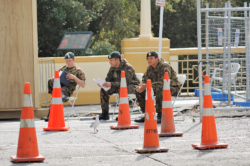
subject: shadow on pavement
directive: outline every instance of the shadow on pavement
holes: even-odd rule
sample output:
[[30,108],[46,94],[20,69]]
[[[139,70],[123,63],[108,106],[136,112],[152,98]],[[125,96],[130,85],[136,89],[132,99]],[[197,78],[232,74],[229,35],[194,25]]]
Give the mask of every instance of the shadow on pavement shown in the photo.
[[201,157],[206,155],[210,153],[215,151],[216,149],[200,150],[194,149],[195,150],[199,151],[199,155],[198,153],[197,157]]
[[197,126],[203,123],[200,122],[196,124],[191,127],[187,130],[182,133],[186,133],[193,129]]
[[20,118],[16,118],[14,119],[0,119],[0,124],[8,123],[13,122],[20,122]]

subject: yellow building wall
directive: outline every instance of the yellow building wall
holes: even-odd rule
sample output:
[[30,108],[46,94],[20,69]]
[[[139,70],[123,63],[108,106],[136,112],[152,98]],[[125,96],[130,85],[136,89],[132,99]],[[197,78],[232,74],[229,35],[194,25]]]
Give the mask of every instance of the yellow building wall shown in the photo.
[[[102,56],[93,56],[89,57],[89,56],[80,57],[76,57],[75,60],[75,64],[82,69],[85,75],[86,79],[86,83],[85,88],[80,88],[80,90],[78,94],[78,97],[75,104],[77,105],[96,104],[100,104],[100,88],[97,84],[93,79],[97,79],[100,78],[104,81],[109,70],[110,66],[109,62],[108,55],[104,55]],[[55,69],[57,70],[61,68],[61,67],[65,65],[65,61],[63,57],[56,57],[54,58],[39,58],[39,60],[45,60],[54,59],[55,63]],[[111,96],[110,101],[111,102],[115,102],[115,97]],[[41,106],[48,106],[51,104],[49,103],[48,104],[44,104]],[[64,103],[64,105],[69,105],[70,103],[66,102],[68,103]],[[75,96],[76,90],[73,95],[71,96]],[[47,88],[44,84],[44,89]]]
[[[124,39],[121,41],[122,51],[120,51],[124,54],[124,58],[128,60],[129,62],[134,68],[137,73],[145,73],[146,69],[148,66],[147,59],[146,61],[146,56],[147,52],[154,50],[154,51],[158,52],[159,40],[159,38],[156,38],[152,37],[150,38],[140,38]],[[162,52],[161,57],[167,61],[169,62],[170,60],[170,40],[165,38],[163,39],[162,40]]]
[[[100,88],[93,79],[102,78],[104,81],[110,66],[107,54],[102,56],[94,56],[76,57],[75,63],[82,69],[85,74],[86,78],[86,88],[81,88],[78,95],[78,99],[76,101],[76,105],[93,104],[100,104]],[[153,50],[158,52],[159,38],[140,38],[126,39],[122,40],[121,45],[122,43],[122,49],[121,53],[124,53],[124,58],[128,60],[130,64],[134,67],[136,73],[145,73],[146,69],[148,66],[146,59],[146,53]],[[169,62],[170,60],[170,39],[162,39],[162,58]],[[65,65],[65,61],[63,57],[56,57],[54,58],[39,58],[39,60],[43,60],[54,59],[55,61],[56,70],[60,68]],[[109,102],[115,102],[115,97],[111,97]],[[67,102],[66,105],[70,105]],[[46,88],[48,87],[43,87]]]

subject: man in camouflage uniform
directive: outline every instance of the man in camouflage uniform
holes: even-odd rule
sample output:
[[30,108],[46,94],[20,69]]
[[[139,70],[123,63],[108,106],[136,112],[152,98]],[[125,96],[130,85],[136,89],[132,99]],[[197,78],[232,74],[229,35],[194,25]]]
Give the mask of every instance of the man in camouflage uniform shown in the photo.
[[[85,75],[81,69],[75,65],[74,53],[70,52],[67,53],[66,53],[64,58],[66,62],[66,65],[59,69],[59,71],[63,71],[63,70],[67,72],[66,79],[70,80],[70,81],[67,86],[66,86],[62,84],[61,83],[62,100],[63,102],[67,102],[69,99],[69,98],[73,93],[76,88],[76,86],[77,84],[83,88],[85,87],[85,79],[86,81]],[[52,78],[48,80],[48,93],[51,94],[52,94],[53,88],[54,79]],[[48,113],[48,117],[44,120],[47,121],[48,121],[49,115]]]
[[[178,80],[176,73],[172,67],[163,59],[159,59],[157,52],[153,51],[151,51],[147,53],[147,60],[149,65],[142,79],[142,85],[140,85],[136,91],[136,96],[142,111],[143,112],[145,112],[145,105],[146,83],[147,79],[150,79],[152,83],[152,87],[155,95],[156,97],[156,112],[158,113],[157,118],[157,123],[161,123],[162,102],[163,92],[163,84],[164,76],[165,72],[168,72],[170,80],[170,84],[171,96],[176,96],[181,87],[181,85]],[[136,119],[135,118],[135,122],[144,122],[145,118],[144,115],[143,117]]]
[[[128,94],[135,94],[135,90],[139,85],[139,79],[135,76],[135,71],[131,65],[126,61],[126,59],[121,60],[121,56],[118,51],[117,53],[116,51],[111,53],[108,57],[109,58],[109,62],[111,66],[105,80],[106,82],[102,85],[105,87],[112,87],[107,91],[105,91],[105,90],[101,88],[100,93],[100,97],[101,103],[102,113],[99,117],[99,119],[105,120],[109,120],[109,96],[113,94],[114,93],[119,93],[120,89],[121,73],[122,70],[126,71],[125,72],[126,82],[127,86]],[[119,118],[115,119],[118,120],[118,119]]]

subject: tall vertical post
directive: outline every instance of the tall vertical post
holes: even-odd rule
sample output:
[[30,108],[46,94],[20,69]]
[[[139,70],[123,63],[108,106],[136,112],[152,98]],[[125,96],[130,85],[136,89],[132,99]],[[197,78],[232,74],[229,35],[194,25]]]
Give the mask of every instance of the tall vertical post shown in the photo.
[[[231,11],[228,11],[228,25],[227,23],[228,27],[228,105],[231,106]],[[231,8],[231,4],[232,3],[228,2],[228,8]]]
[[202,80],[202,56],[201,39],[201,19],[200,4],[200,0],[197,0],[197,34],[198,50],[198,64],[199,64],[198,68],[199,74],[198,72],[199,78],[199,98],[200,114],[200,122],[202,122],[203,102]]
[[[208,20],[209,12],[207,11],[206,10],[205,21],[206,27],[205,25],[206,31],[206,73],[208,76],[209,72],[209,18]],[[206,3],[206,8],[209,8],[209,3]]]
[[144,37],[152,37],[151,28],[151,1],[149,0],[141,0],[141,5],[140,26],[140,33],[139,38]]
[[161,57],[162,43],[162,38],[163,24],[163,19],[164,7],[160,7],[160,21],[159,36],[159,42],[158,55],[160,59]]
[[[246,101],[250,101],[249,86],[249,66],[250,64],[249,59],[250,61],[249,56],[250,55],[249,48],[249,36],[250,38],[249,33],[249,20],[247,18],[249,17],[248,12],[249,11],[244,11],[245,23],[245,42],[246,58]],[[246,1],[244,4],[244,7],[247,7],[248,6]],[[249,5],[250,7],[250,4]]]
[[[223,72],[222,87],[222,93],[225,93],[227,84],[225,83],[227,82],[226,77],[226,65],[227,67],[226,63],[227,65],[226,59],[227,61],[227,37],[226,39],[227,33],[227,19],[225,19],[224,22],[224,27],[223,42]],[[224,12],[224,17],[227,17],[227,11]],[[225,8],[227,8],[227,3],[225,3]]]
[[[250,22],[249,20],[250,16],[250,12],[248,9],[247,14],[247,19],[248,17],[247,22],[247,41],[246,48],[247,46],[246,50],[247,52],[246,56],[247,54],[246,59],[247,61],[246,70],[248,74],[247,75],[247,82],[246,87],[247,85],[247,89],[246,93],[248,94],[248,97],[246,97],[247,101],[250,102],[250,92],[249,83],[250,79],[249,81],[250,73],[250,56],[249,58],[250,54]],[[249,6],[250,8],[250,4],[249,2]]]

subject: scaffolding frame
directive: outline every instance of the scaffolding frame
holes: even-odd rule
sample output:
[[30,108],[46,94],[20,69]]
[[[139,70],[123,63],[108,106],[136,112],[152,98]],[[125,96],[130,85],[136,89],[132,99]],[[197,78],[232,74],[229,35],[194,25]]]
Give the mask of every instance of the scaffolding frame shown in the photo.
[[[250,28],[249,30],[250,24],[250,7],[247,7],[247,3],[245,2],[243,7],[232,7],[230,2],[225,3],[225,8],[209,8],[209,4],[207,3],[205,8],[201,9],[200,4],[200,0],[197,0],[197,31],[198,53],[198,60],[199,68],[198,66],[199,76],[199,94],[200,116],[200,122],[202,122],[203,99],[202,98],[203,94],[202,83],[202,58],[201,25],[201,13],[205,13],[205,20],[206,42],[206,73],[209,73],[209,19],[217,19],[224,20],[224,36],[228,36],[227,43],[224,40],[223,49],[223,80],[225,80],[226,74],[225,66],[227,65],[228,73],[231,73],[231,20],[244,20],[245,24],[245,35],[246,65],[246,79],[246,97],[232,93],[230,88],[228,88],[227,92],[224,85],[221,92],[228,94],[228,105],[231,106],[231,94],[242,98],[249,102],[250,101],[249,86],[249,76],[250,70],[249,72],[250,57],[249,59],[250,51]],[[232,108],[220,108],[214,110],[219,110],[228,111],[235,110],[250,109],[250,107],[234,107]],[[244,11],[244,17],[232,17],[230,13],[234,11]],[[209,16],[209,12],[224,12],[224,17],[218,16]],[[231,76],[229,76],[227,82],[231,86]],[[225,84],[225,81],[222,82]]]

